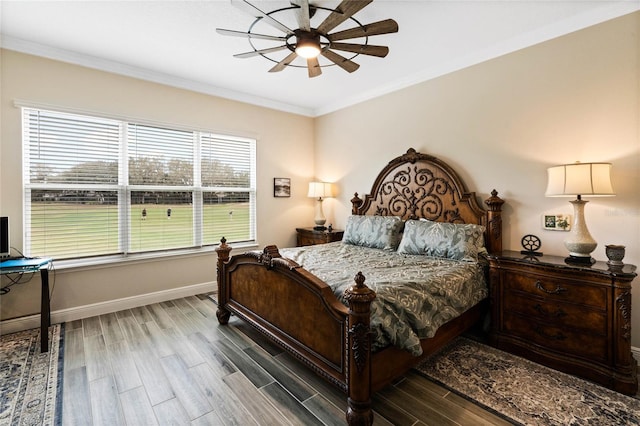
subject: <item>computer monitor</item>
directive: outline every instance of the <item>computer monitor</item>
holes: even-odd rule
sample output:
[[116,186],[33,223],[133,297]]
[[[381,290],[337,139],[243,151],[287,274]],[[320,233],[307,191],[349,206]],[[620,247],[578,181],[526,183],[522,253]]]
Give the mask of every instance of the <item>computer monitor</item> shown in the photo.
[[10,248],[9,227],[9,217],[0,217],[0,258],[10,257]]

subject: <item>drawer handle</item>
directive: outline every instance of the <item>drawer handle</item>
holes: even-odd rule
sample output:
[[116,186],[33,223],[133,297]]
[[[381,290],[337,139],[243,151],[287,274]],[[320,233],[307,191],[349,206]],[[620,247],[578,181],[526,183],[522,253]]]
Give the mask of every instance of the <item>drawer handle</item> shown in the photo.
[[553,340],[565,340],[567,337],[563,334],[560,331],[558,334],[554,335],[546,333],[545,331],[538,326],[537,325],[534,329],[535,332],[541,336],[548,339]]
[[535,304],[534,309],[541,315],[543,315],[547,317],[556,318],[561,318],[567,315],[566,312],[561,309],[559,309],[552,313],[550,313],[539,304]]
[[536,288],[548,294],[560,294],[567,291],[568,290],[559,286],[561,285],[556,285],[555,289],[550,291],[550,290],[545,289],[543,285],[540,281],[536,281],[535,284]]

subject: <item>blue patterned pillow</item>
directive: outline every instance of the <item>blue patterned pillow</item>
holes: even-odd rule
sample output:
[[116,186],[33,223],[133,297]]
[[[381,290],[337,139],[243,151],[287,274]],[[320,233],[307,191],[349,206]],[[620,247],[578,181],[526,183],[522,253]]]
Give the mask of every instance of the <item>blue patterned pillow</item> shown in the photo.
[[400,241],[402,230],[404,223],[400,218],[392,216],[353,215],[348,217],[342,241],[348,244],[381,249],[396,250]]
[[484,226],[473,224],[465,224],[434,222],[425,220],[408,220],[405,225],[403,237],[398,248],[398,252],[408,254],[418,254],[467,261],[478,261],[478,253],[484,250]]

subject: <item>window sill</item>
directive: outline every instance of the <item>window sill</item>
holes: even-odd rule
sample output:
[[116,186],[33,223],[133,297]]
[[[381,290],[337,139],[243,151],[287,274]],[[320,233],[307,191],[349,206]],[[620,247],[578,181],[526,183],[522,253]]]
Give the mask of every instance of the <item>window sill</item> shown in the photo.
[[[169,259],[176,259],[185,257],[206,256],[215,256],[215,250],[218,246],[209,246],[205,248],[176,250],[124,255],[103,256],[79,259],[58,260],[52,263],[56,271],[62,271],[85,270],[107,268],[117,266],[130,265],[138,263],[148,263],[162,261]],[[234,250],[240,249],[249,250],[257,249],[258,245],[251,243],[240,243],[236,244],[230,244]]]

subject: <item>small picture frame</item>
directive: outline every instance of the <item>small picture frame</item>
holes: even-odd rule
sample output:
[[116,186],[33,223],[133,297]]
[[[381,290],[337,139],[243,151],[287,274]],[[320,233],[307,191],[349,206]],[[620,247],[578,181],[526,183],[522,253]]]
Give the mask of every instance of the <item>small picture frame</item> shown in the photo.
[[291,193],[291,182],[290,178],[274,178],[274,197],[290,197]]
[[571,227],[571,215],[565,214],[543,214],[542,217],[542,223],[543,229],[547,230],[562,231],[570,231]]

